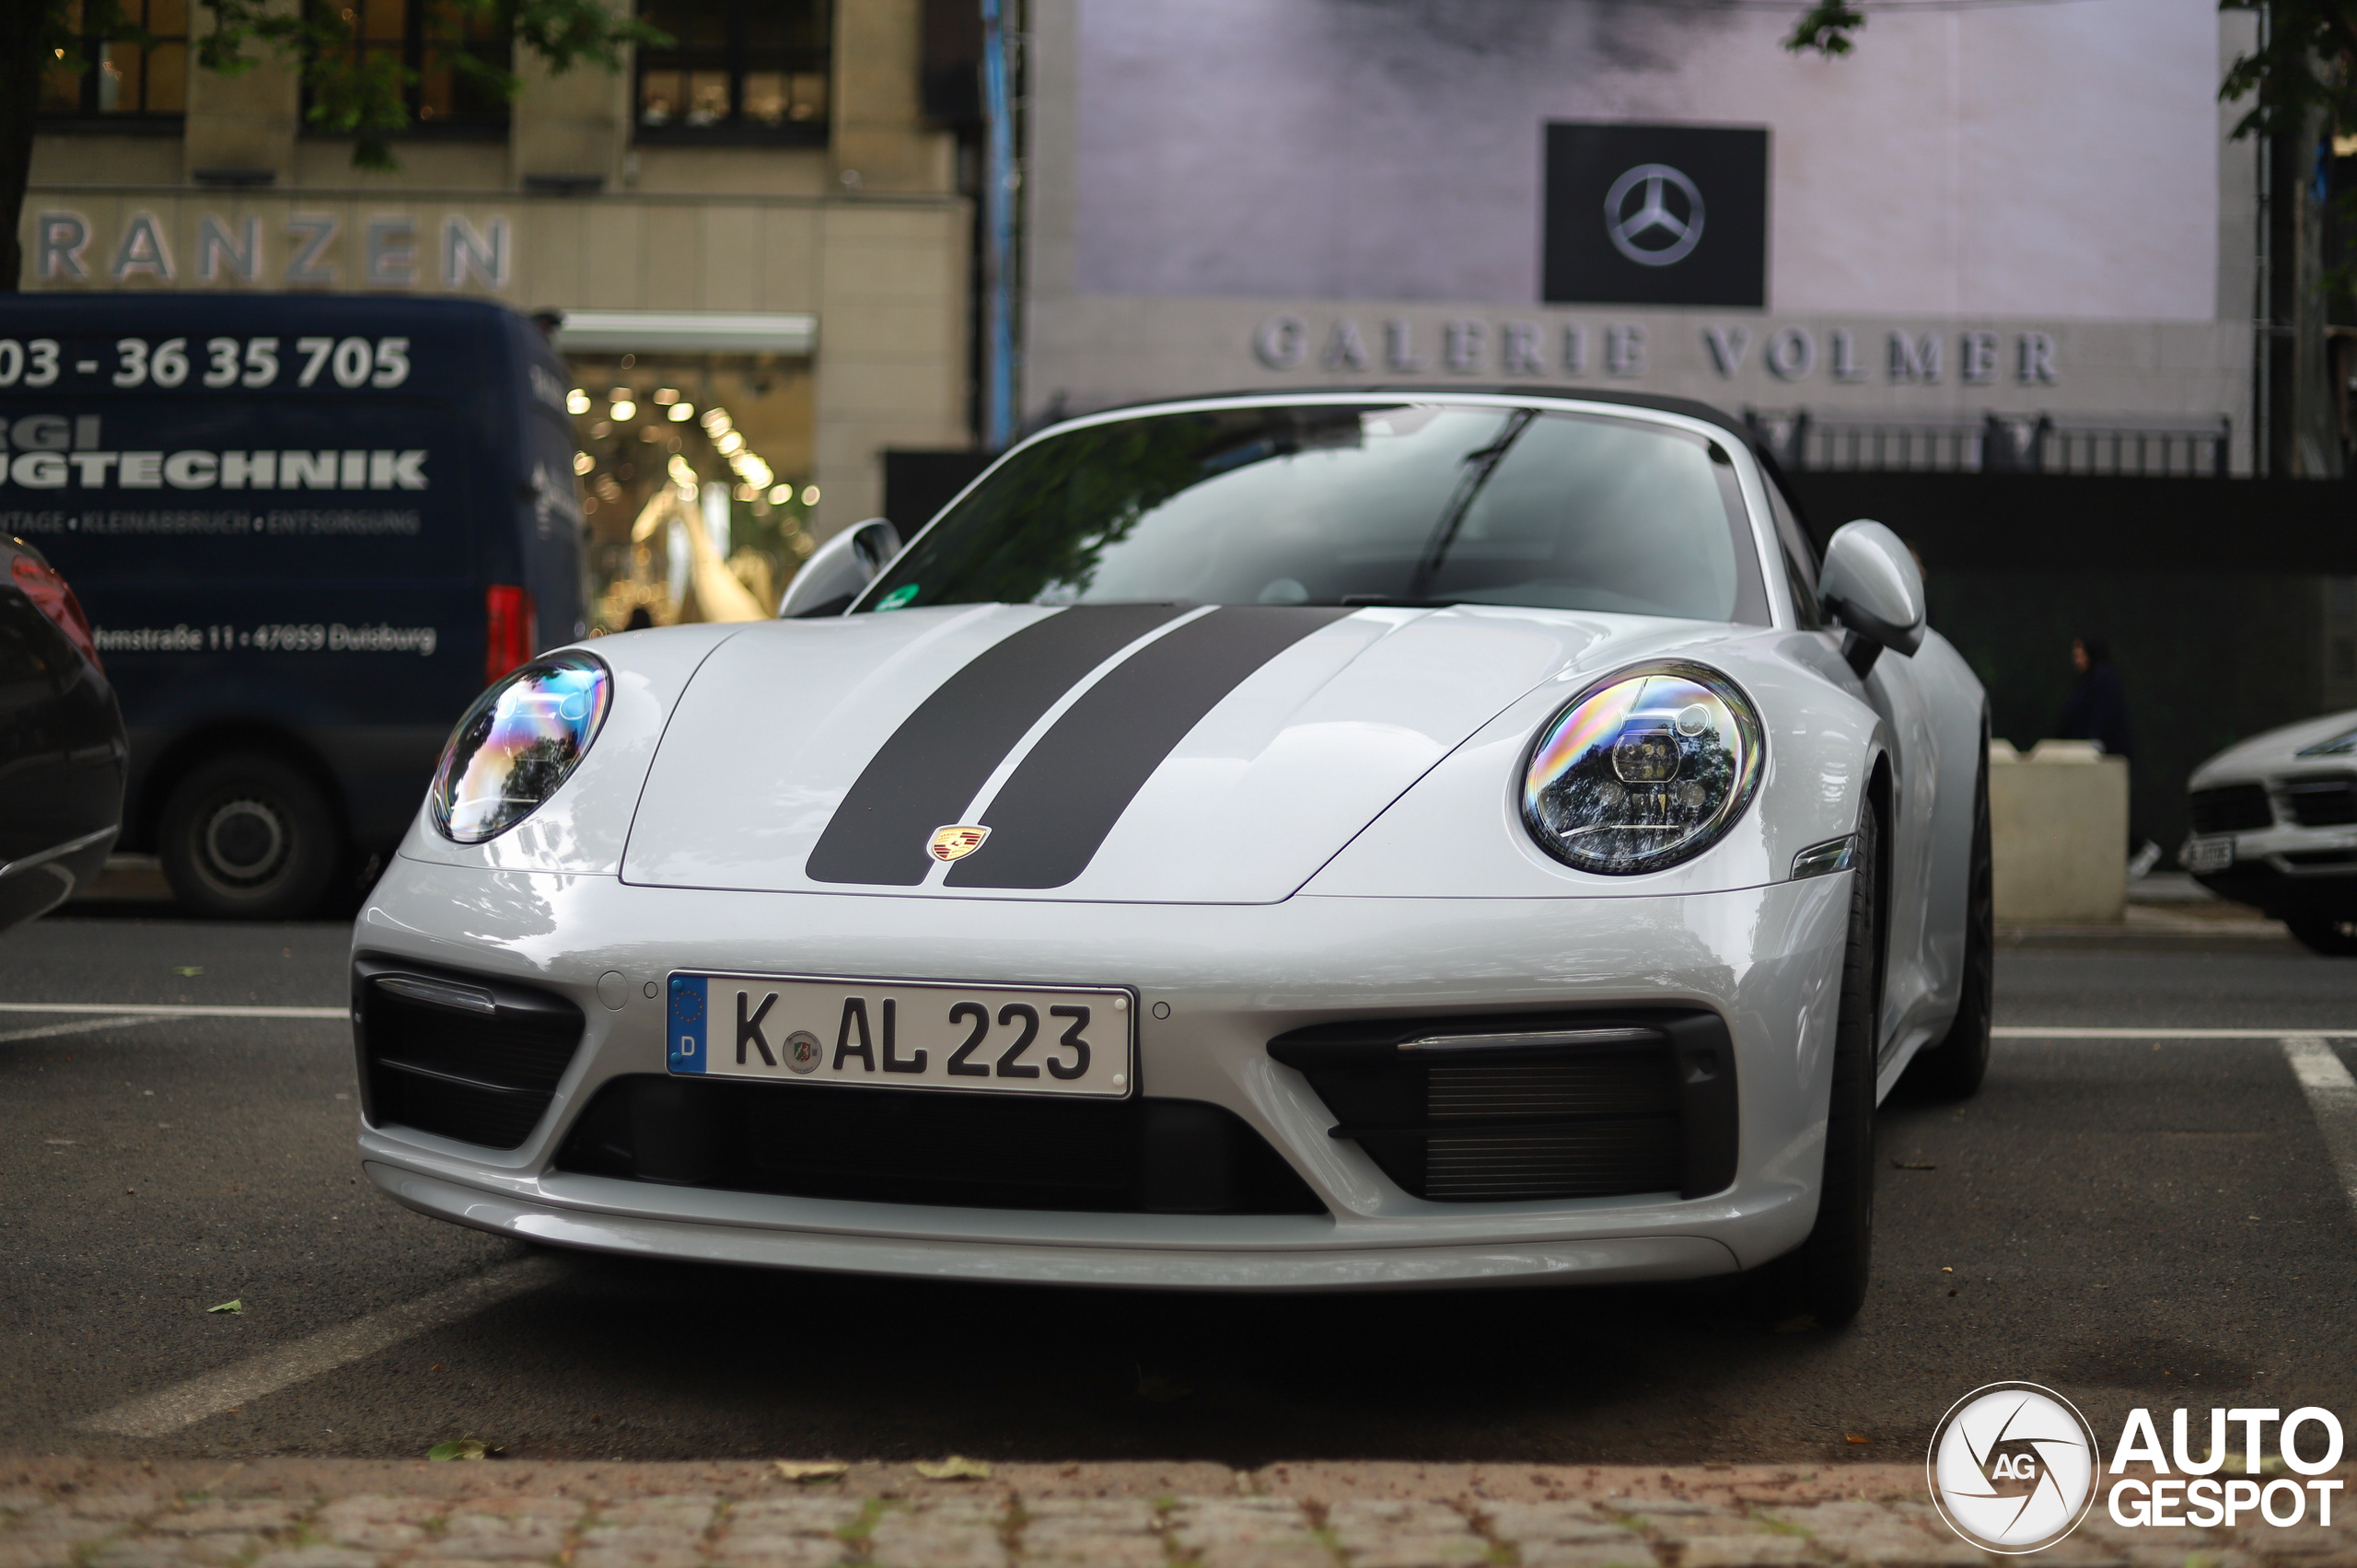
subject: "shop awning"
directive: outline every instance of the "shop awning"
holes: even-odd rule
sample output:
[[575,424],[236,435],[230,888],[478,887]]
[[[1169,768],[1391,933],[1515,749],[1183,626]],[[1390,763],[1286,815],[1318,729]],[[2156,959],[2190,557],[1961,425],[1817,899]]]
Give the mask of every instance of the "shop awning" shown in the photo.
[[807,355],[815,346],[818,319],[810,313],[566,309],[552,342],[559,352],[610,353],[766,354]]

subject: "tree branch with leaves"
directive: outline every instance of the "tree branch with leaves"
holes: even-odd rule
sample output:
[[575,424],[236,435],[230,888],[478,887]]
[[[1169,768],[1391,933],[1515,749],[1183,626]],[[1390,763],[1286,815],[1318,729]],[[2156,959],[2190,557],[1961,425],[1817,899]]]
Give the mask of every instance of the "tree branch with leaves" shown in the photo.
[[[196,41],[196,64],[221,75],[237,75],[259,63],[248,48],[256,44],[296,58],[308,104],[305,119],[321,132],[354,136],[354,166],[380,170],[399,168],[389,140],[411,126],[407,96],[422,76],[389,52],[360,50],[356,14],[328,0],[307,0],[292,14],[263,0],[201,0],[214,25]],[[511,100],[522,83],[517,74],[492,65],[462,45],[470,36],[509,36],[560,74],[582,64],[620,70],[627,44],[668,45],[671,38],[637,17],[616,17],[602,0],[443,0],[434,8],[440,25],[427,40],[426,68],[447,68],[500,100]]]
[[1854,46],[1852,35],[1866,24],[1864,13],[1846,0],[1815,0],[1795,24],[1793,32],[1784,40],[1783,48],[1796,53],[1814,52],[1827,58],[1837,58],[1851,52]]
[[[2261,139],[2267,182],[2262,215],[2264,290],[2259,349],[2268,411],[2256,465],[2271,473],[2339,477],[2343,446],[2357,446],[2344,398],[2350,370],[2345,338],[2335,342],[2326,318],[2357,301],[2357,262],[2345,259],[2357,230],[2357,189],[2328,197],[2333,140],[2357,132],[2357,0],[2220,0],[2221,14],[2251,13],[2258,22],[2254,45],[2235,56],[2219,85],[2218,102],[2246,107],[2231,131],[2234,139]],[[1850,53],[1866,20],[1865,0],[1810,0],[1782,43],[1786,51],[1834,58]]]
[[[2234,59],[2219,88],[2219,101],[2231,104],[2253,100],[2232,134],[2238,139],[2295,126],[2310,112],[2321,110],[2328,124],[2341,129],[2357,126],[2357,0],[2220,0],[2221,13],[2246,12],[2260,15],[2263,24],[2258,47]],[[1811,0],[1782,44],[1789,52],[1835,58],[1850,53],[1867,18],[1861,0]]]

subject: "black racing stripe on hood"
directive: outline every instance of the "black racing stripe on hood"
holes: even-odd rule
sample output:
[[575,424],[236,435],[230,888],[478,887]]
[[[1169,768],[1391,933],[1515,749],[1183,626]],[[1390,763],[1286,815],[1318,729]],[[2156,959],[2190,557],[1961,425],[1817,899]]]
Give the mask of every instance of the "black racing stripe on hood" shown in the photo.
[[1074,606],[1016,632],[973,658],[922,703],[878,750],[839,806],[807,863],[807,876],[819,882],[914,886],[922,883],[934,863],[926,849],[931,834],[939,827],[958,822],[984,782],[1040,716],[1091,670],[1128,644],[1185,612],[1175,605]]
[[981,850],[953,865],[946,883],[959,888],[1042,889],[1064,886],[1080,877],[1139,789],[1170,752],[1215,704],[1271,658],[1315,631],[1353,612],[1348,608],[1240,607],[1223,609],[1167,633],[1124,661],[1075,702],[1027,755],[981,814],[992,834]]

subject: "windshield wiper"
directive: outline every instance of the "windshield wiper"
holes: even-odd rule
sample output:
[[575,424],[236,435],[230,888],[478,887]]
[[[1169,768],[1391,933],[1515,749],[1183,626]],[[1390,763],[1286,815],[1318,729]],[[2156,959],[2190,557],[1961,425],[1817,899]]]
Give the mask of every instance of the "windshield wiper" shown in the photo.
[[1521,434],[1537,419],[1537,411],[1525,408],[1513,411],[1497,438],[1489,445],[1466,455],[1467,469],[1440,519],[1413,575],[1406,599],[1411,602],[1424,599],[1432,584],[1435,581],[1465,518],[1477,496]]

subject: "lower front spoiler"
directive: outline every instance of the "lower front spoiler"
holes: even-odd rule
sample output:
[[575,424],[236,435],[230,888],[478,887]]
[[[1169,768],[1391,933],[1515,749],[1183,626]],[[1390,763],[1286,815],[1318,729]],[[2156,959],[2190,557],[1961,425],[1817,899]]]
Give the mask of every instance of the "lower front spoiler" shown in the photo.
[[2195,874],[2194,880],[2222,899],[2258,909],[2270,919],[2283,920],[2308,918],[2340,920],[2357,918],[2357,872],[2286,875],[2263,860],[2240,861],[2226,872]]
[[644,1258],[931,1279],[1189,1290],[1298,1292],[1680,1281],[1734,1272],[1740,1265],[1730,1249],[1709,1237],[1674,1236],[1293,1249],[981,1242],[950,1237],[910,1238],[648,1217],[539,1203],[366,1159],[362,1168],[390,1197],[422,1214],[542,1244]]

